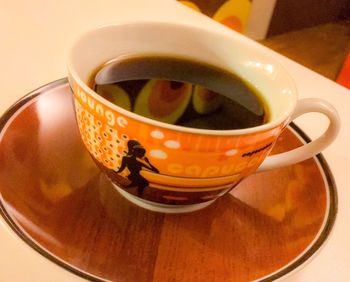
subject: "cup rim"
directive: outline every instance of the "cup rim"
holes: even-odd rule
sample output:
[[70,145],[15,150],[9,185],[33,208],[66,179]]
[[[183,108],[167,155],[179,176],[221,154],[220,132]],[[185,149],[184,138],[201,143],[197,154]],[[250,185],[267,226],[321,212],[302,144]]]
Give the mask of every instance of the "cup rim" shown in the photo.
[[[276,65],[284,74],[288,79],[294,98],[291,104],[285,112],[277,118],[261,125],[247,128],[239,129],[220,130],[212,129],[201,129],[171,124],[155,120],[135,113],[127,110],[109,101],[91,89],[78,75],[72,62],[73,60],[73,52],[80,41],[102,30],[125,26],[136,25],[136,26],[157,25],[167,26],[171,28],[190,28],[202,32],[212,33],[232,40],[233,36],[242,36],[241,40],[249,40],[248,38],[244,38],[243,35],[233,33],[231,34],[195,26],[189,24],[161,21],[135,20],[134,21],[130,21],[103,25],[83,33],[74,41],[70,50],[67,63],[68,72],[71,76],[76,84],[78,84],[80,88],[102,104],[127,117],[143,123],[149,124],[162,129],[199,135],[222,136],[229,136],[246,135],[259,132],[264,132],[277,127],[289,120],[295,108],[298,97],[297,88],[295,82],[285,67],[280,64],[276,59],[272,59],[274,65]],[[259,44],[252,40],[245,43],[246,44]],[[264,48],[258,52],[266,53],[265,46],[258,46]],[[273,56],[270,55],[263,55],[269,58]]]

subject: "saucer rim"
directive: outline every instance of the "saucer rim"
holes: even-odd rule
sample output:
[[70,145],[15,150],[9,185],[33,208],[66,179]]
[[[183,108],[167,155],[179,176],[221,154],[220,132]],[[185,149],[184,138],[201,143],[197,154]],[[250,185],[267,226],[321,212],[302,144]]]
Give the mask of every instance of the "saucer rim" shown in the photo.
[[[255,282],[264,282],[275,281],[288,276],[297,271],[311,261],[325,244],[329,238],[332,232],[336,221],[338,210],[338,194],[335,180],[332,172],[324,156],[320,153],[313,157],[317,163],[327,185],[326,190],[328,197],[327,209],[323,223],[318,233],[308,247],[303,250],[299,255],[276,271],[255,280]],[[0,193],[0,215],[16,235],[34,250],[50,261],[65,269],[81,278],[96,282],[109,281],[105,279],[94,275],[78,268],[61,259],[50,252],[43,247],[22,230],[16,223],[8,213],[3,204],[2,198]],[[68,79],[65,77],[46,84],[30,92],[18,100],[3,113],[0,117],[0,145],[2,134],[6,129],[8,124],[22,108],[39,96],[44,94],[48,91],[58,87],[65,85],[69,86]],[[301,140],[307,143],[312,141],[305,132],[298,126],[292,122],[288,126]]]

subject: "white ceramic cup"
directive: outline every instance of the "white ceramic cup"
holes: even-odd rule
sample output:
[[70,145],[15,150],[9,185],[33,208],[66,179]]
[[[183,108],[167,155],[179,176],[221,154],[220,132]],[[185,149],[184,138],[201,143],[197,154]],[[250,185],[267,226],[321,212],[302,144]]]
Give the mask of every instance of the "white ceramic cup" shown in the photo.
[[[219,31],[212,31],[183,24],[155,22],[133,22],[124,24],[105,26],[84,34],[77,40],[70,53],[68,65],[69,81],[74,93],[78,125],[85,145],[98,164],[107,174],[123,195],[136,204],[154,210],[166,212],[184,212],[202,208],[229,191],[243,179],[255,171],[260,171],[293,164],[309,158],[320,152],[334,140],[339,130],[340,123],[338,115],[334,107],[324,100],[315,98],[298,100],[296,87],[292,78],[283,67],[272,58],[265,49],[235,33],[229,35]],[[270,121],[260,126],[236,130],[208,130],[183,127],[164,123],[141,116],[116,106],[93,91],[88,85],[90,77],[97,67],[111,60],[125,55],[142,56],[146,54],[156,54],[190,58],[208,63],[234,73],[253,85],[264,97],[268,104],[270,113]],[[329,126],[319,138],[294,150],[272,156],[268,155],[281,132],[293,119],[307,112],[318,112],[325,115],[330,121]],[[144,151],[144,156],[133,156],[139,161],[147,159],[157,170],[144,169],[140,172],[144,183],[148,183],[145,194],[138,194],[132,189],[127,175],[118,173],[124,158],[131,157],[131,150],[127,143],[134,139]],[[105,144],[112,144],[113,150],[106,151]],[[114,132],[112,138],[107,131]]]

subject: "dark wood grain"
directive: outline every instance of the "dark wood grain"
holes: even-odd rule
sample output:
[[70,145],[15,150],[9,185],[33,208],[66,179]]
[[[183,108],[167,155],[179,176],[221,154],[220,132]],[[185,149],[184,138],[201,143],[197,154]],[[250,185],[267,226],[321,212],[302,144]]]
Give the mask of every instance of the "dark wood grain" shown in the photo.
[[[179,215],[167,215],[155,213],[137,207],[120,196],[104,175],[100,173],[81,143],[76,125],[68,86],[65,85],[41,96],[14,119],[4,134],[0,146],[0,182],[1,204],[9,221],[26,234],[27,241],[77,269],[98,277],[116,281],[248,281],[267,275],[283,267],[306,249],[315,238],[321,227],[327,209],[325,184],[318,166],[314,160],[308,160],[297,165],[251,176],[244,181],[232,192],[222,197],[206,209],[194,213]],[[275,148],[274,152],[283,151],[302,144],[292,131],[286,130]]]
[[337,21],[346,18],[350,19],[350,14],[348,14],[350,2],[349,0],[317,0],[319,1],[311,0],[295,1],[285,0],[277,0],[268,31],[268,36],[271,36],[315,26],[318,25]]
[[335,80],[348,52],[350,51],[350,20],[347,21],[337,22],[320,25],[314,27],[301,29],[296,31],[286,33],[263,40],[261,43],[270,48],[282,54],[322,75],[330,79]]

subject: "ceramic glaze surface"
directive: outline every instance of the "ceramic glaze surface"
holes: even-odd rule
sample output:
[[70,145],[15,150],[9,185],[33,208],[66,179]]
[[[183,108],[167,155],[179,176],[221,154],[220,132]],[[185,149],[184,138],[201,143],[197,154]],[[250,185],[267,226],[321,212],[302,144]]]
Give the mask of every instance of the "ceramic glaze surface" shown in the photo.
[[[9,121],[2,119],[0,154],[2,161],[0,165],[0,200],[1,214],[22,239],[46,257],[67,269],[90,280],[135,281],[204,281],[242,281],[255,280],[268,281],[285,275],[310,258],[323,243],[333,225],[336,209],[336,194],[327,166],[313,159],[289,167],[253,175],[245,180],[232,192],[224,196],[208,207],[200,211],[183,215],[167,215],[151,212],[135,206],[120,195],[107,178],[98,168],[82,143],[75,119],[72,95],[65,80],[38,91],[39,96],[24,100],[8,114]],[[296,132],[289,128],[284,133],[274,149],[274,154],[302,145]]]

